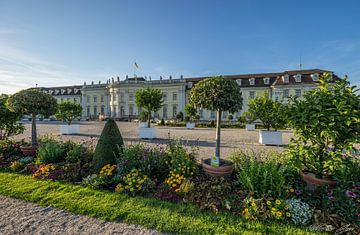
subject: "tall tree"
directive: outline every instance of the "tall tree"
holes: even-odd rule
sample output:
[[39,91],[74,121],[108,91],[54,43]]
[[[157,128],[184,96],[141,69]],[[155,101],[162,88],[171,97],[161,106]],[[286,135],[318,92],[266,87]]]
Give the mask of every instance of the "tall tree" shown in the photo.
[[157,112],[162,107],[163,101],[163,94],[161,90],[157,88],[151,88],[147,87],[149,88],[138,90],[135,94],[135,99],[137,106],[146,110],[148,116],[147,120],[148,124],[148,128],[150,128],[151,116],[151,112]]

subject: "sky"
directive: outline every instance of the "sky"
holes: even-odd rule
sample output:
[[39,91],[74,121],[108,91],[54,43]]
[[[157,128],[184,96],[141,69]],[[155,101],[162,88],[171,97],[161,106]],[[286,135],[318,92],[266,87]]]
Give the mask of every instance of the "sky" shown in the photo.
[[348,75],[352,84],[360,85],[360,1],[317,0],[313,1],[281,0],[221,0],[216,1],[208,0],[156,0],[118,1],[64,0],[59,1],[39,0],[0,0],[0,93],[13,93],[27,87],[71,85],[102,81],[119,76],[123,79],[134,74],[134,60],[139,66],[137,76],[150,76],[154,79],[183,76],[188,77],[270,72],[278,72],[298,69],[301,60],[303,69],[319,68],[334,71],[338,76]]

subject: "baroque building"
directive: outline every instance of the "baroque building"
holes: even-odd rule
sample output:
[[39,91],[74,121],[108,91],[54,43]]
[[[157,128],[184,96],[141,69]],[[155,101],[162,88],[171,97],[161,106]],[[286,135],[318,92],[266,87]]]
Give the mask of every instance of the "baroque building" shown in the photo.
[[[171,76],[167,79],[151,80],[151,78],[141,77],[126,77],[123,81],[119,77],[107,80],[105,84],[100,82],[88,84],[84,83],[84,86],[71,86],[44,88],[39,89],[54,96],[59,102],[67,100],[73,102],[81,103],[83,108],[82,119],[89,119],[96,118],[100,115],[111,117],[120,120],[136,119],[141,111],[135,102],[135,94],[137,90],[149,87],[155,87],[160,89],[163,93],[163,107],[157,112],[152,115],[158,119],[173,119],[178,112],[184,112],[185,105],[188,101],[189,93],[194,84],[208,77],[194,77],[184,78],[183,76],[173,79]],[[234,116],[246,111],[249,100],[266,92],[274,99],[282,100],[286,103],[289,96],[295,96],[302,97],[304,93],[315,88],[321,75],[326,72],[333,74],[333,79],[339,78],[330,71],[318,69],[311,69],[309,70],[296,70],[273,73],[245,74],[237,75],[226,75],[222,77],[235,79],[240,88],[243,99],[243,108],[237,113]],[[200,120],[212,120],[216,118],[215,112],[206,110],[199,110]],[[224,112],[222,117],[226,119],[228,113]]]

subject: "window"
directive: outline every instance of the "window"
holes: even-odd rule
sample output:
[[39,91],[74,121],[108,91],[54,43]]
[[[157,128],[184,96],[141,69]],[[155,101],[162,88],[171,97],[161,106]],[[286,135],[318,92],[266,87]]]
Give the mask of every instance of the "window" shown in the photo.
[[177,105],[173,105],[173,117],[175,117],[177,113]]
[[249,81],[250,85],[255,85],[255,78],[250,78]]
[[93,97],[93,102],[96,103],[97,101],[97,96],[95,94]]
[[249,91],[249,98],[254,99],[255,97],[255,91]]
[[166,119],[167,119],[167,106],[164,106],[163,109],[163,118]]
[[301,81],[302,75],[301,74],[297,74],[296,76],[295,74],[295,81],[298,83],[302,82]]
[[101,102],[104,102],[104,95],[101,95]]
[[90,117],[90,106],[87,106],[87,117]]
[[133,93],[130,93],[129,96],[129,101],[133,101],[134,98]]
[[101,106],[101,114],[103,115],[105,112],[105,107],[103,106]]
[[242,84],[242,79],[237,79],[236,81],[239,86],[243,85]]
[[222,113],[222,118],[225,119],[227,118],[228,112],[227,111]]
[[116,107],[113,107],[113,117],[116,117],[117,110]]
[[289,75],[283,75],[282,78],[284,83],[289,83]]
[[173,101],[177,101],[177,93],[175,91],[173,94]]
[[290,90],[286,89],[284,90],[283,91],[283,98],[288,98],[289,96],[289,91]]
[[90,96],[87,96],[87,103],[90,103]]
[[315,73],[311,75],[312,80],[314,81],[318,81],[319,77],[319,74],[317,73]]
[[129,108],[129,115],[133,115],[133,105],[130,105]]
[[211,111],[210,116],[211,119],[215,119],[215,112],[213,111]]
[[295,96],[297,97],[301,97],[302,93],[301,89],[295,89]]
[[120,100],[123,101],[124,99],[124,93],[121,92],[120,95]]
[[121,106],[120,109],[120,115],[121,117],[125,115],[125,110],[123,106]]
[[94,112],[92,113],[96,116],[98,114],[97,111],[97,106],[94,106],[93,109]]
[[199,116],[202,120],[203,116],[203,110],[199,110]]
[[264,78],[264,84],[270,84],[270,78]]
[[164,102],[167,101],[167,93],[165,91],[163,94],[163,100]]

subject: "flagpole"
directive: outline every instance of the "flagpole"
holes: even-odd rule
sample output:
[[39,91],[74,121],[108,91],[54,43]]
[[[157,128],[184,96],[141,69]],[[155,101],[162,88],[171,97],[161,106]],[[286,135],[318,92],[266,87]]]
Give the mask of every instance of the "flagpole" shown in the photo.
[[135,66],[136,62],[136,60],[135,58],[133,67],[134,71],[134,79],[136,77],[135,70],[136,70]]

